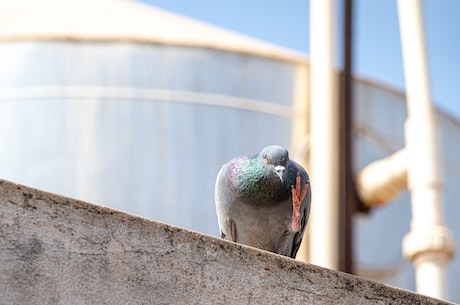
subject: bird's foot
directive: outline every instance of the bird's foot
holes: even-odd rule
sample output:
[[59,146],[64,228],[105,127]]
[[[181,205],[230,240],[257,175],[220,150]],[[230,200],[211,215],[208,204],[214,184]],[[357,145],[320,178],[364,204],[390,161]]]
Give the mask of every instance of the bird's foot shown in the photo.
[[298,232],[300,228],[299,220],[300,216],[300,207],[303,200],[307,192],[308,188],[308,184],[305,184],[301,189],[301,178],[299,173],[297,173],[296,181],[296,185],[291,187],[293,210],[290,227],[294,232]]

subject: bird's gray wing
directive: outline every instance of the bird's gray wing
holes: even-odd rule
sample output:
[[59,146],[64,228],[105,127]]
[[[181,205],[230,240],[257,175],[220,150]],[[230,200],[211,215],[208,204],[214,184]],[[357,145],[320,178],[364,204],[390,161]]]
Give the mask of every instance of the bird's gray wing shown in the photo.
[[220,232],[221,238],[235,242],[237,241],[236,225],[234,221],[230,218],[229,211],[230,207],[232,204],[231,200],[231,196],[229,196],[229,192],[228,187],[225,182],[225,176],[227,173],[229,166],[229,162],[222,167],[217,176],[215,188],[215,194],[216,212],[218,217],[218,221]]
[[[234,221],[230,219],[224,223],[225,228],[221,228],[221,238],[235,242],[237,241],[237,239],[236,226]],[[224,231],[226,232],[228,233],[224,233]]]

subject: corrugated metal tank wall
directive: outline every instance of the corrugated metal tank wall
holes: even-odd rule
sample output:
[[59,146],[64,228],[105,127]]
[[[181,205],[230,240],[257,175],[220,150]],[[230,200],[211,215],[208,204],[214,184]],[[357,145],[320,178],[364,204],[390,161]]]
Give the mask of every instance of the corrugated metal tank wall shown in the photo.
[[[0,44],[0,66],[9,68],[0,70],[0,85],[2,89],[0,117],[0,170],[2,177],[55,192],[103,204],[133,213],[215,235],[218,233],[214,208],[214,179],[221,165],[235,155],[256,152],[265,145],[276,143],[290,147],[291,120],[289,115],[267,113],[272,103],[289,111],[292,102],[295,64],[249,55],[202,48],[121,42],[115,43],[48,41],[26,41]],[[221,100],[237,101],[240,97],[258,102],[264,109],[257,111],[220,105]]]

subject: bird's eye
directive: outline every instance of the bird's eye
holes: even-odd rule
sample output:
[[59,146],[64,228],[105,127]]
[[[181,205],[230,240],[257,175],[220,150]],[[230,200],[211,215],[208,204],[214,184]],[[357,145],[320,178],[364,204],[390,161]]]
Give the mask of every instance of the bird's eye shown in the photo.
[[265,156],[265,159],[267,163],[270,163],[270,160],[268,156]]

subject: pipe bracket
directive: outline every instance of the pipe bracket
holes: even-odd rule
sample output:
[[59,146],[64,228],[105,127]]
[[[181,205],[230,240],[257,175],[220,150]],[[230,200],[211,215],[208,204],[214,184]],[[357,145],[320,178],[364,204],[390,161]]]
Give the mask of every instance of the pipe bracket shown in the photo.
[[441,226],[431,226],[422,230],[419,229],[413,230],[406,235],[403,240],[403,254],[408,260],[414,261],[417,256],[429,253],[443,253],[449,261],[455,254],[455,242],[452,234],[447,227]]

